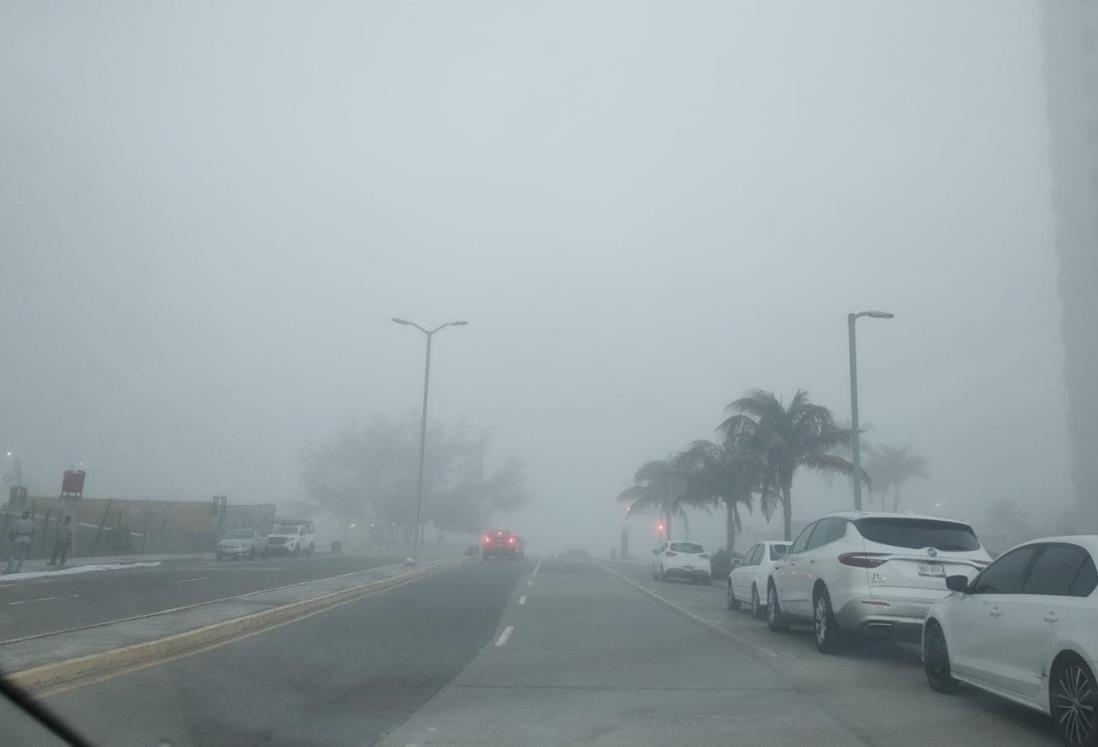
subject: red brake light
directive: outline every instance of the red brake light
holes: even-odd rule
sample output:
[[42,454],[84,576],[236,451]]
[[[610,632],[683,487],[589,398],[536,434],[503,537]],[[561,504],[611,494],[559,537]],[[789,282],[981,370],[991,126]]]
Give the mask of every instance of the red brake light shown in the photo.
[[491,537],[489,536],[485,536],[483,541],[484,541],[485,544],[489,544],[491,541]]
[[665,551],[664,555],[667,557],[672,557],[677,556],[678,553],[673,551],[667,550],[669,551]]
[[875,568],[887,561],[887,553],[876,553],[854,552],[841,554],[837,557],[840,563],[851,567],[870,568]]
[[513,537],[511,537],[507,539],[509,544],[514,544],[514,540],[515,541]]

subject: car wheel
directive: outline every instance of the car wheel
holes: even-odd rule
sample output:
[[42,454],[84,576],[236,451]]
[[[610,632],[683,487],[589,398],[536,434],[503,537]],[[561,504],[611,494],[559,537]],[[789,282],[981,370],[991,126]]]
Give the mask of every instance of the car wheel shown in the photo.
[[789,624],[780,608],[776,589],[773,584],[768,584],[767,623],[768,627],[771,631],[778,632],[783,632],[788,630]]
[[1096,709],[1098,705],[1098,687],[1092,671],[1082,658],[1075,655],[1069,655],[1056,665],[1050,681],[1050,711],[1059,734],[1064,743],[1072,745],[1098,745],[1098,725],[1096,721]]
[[730,580],[727,587],[726,604],[728,609],[733,611],[738,609],[740,605],[736,597],[731,581]]
[[943,631],[937,622],[928,622],[924,636],[923,655],[928,683],[933,690],[943,693],[953,692],[958,688],[958,683],[951,673],[951,667],[946,640]]
[[310,544],[306,554],[310,557],[312,556],[315,550],[315,544]]
[[751,606],[750,608],[752,616],[757,619],[761,618],[762,614],[762,607],[760,598],[758,592],[757,585],[753,584],[751,594]]
[[841,646],[841,632],[835,619],[827,588],[820,588],[816,595],[814,606],[814,625],[817,648],[822,653],[829,654],[837,652]]
[[300,553],[300,548],[296,546],[295,546],[292,552],[292,556],[294,557],[298,557]]

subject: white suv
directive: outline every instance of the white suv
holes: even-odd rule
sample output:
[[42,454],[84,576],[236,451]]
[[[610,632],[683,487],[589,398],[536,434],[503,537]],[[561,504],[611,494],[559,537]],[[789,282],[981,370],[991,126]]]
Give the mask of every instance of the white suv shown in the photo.
[[901,635],[918,641],[929,606],[948,595],[946,576],[961,575],[972,578],[991,561],[969,524],[937,517],[892,513],[847,512],[834,514],[813,522],[798,535],[786,557],[773,564],[767,590],[767,621],[771,631],[786,630],[791,621],[813,622],[818,650],[827,654],[838,649],[844,633],[867,635]]
[[273,554],[286,554],[296,556],[302,553],[310,556],[315,549],[316,541],[315,529],[311,521],[286,519],[276,521],[273,531],[268,535],[264,552],[265,556]]
[[695,582],[711,583],[709,555],[701,544],[687,542],[667,542],[652,551],[655,556],[653,563],[653,578],[660,580],[668,580],[672,578],[685,578]]

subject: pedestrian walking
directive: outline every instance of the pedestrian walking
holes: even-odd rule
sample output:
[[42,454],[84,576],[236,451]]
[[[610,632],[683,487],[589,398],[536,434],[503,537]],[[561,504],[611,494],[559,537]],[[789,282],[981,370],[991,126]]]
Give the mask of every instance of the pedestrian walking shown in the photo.
[[23,511],[21,518],[15,521],[12,526],[9,535],[11,546],[6,573],[20,572],[24,561],[28,553],[34,532],[34,524],[30,517],[30,511]]
[[61,524],[57,527],[54,539],[53,549],[51,559],[48,565],[53,566],[63,567],[69,554],[72,553],[75,545],[75,526],[71,521],[71,516],[66,515]]

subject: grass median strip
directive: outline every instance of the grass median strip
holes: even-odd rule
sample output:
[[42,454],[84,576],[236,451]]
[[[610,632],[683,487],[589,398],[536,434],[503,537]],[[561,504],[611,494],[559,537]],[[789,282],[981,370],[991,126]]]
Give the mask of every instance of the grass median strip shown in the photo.
[[165,637],[19,671],[7,675],[8,680],[25,691],[36,694],[87,679],[139,666],[145,666],[192,653],[310,615],[362,597],[404,584],[448,568],[450,564],[445,563],[280,606],[241,617],[216,623]]

